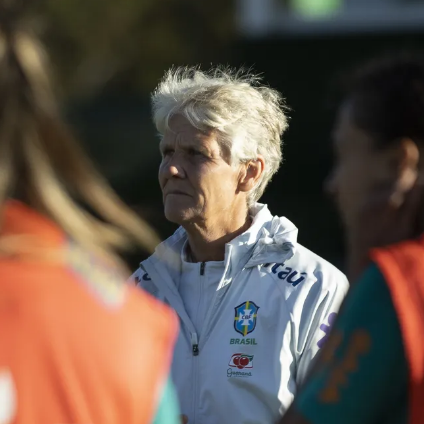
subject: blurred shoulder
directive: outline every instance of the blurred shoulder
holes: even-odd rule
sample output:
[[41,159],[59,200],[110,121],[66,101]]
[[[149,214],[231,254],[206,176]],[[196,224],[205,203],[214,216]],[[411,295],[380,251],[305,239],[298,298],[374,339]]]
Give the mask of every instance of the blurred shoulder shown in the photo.
[[169,306],[154,297],[145,290],[137,286],[131,286],[127,284],[128,296],[128,310],[141,322],[151,322],[157,328],[168,329],[171,333],[177,331],[178,321],[175,313]]

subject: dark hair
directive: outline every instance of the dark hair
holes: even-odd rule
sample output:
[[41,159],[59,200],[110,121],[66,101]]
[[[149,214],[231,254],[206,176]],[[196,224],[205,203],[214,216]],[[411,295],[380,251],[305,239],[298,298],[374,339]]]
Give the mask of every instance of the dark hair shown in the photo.
[[[30,207],[46,215],[58,224],[70,237],[86,247],[115,256],[115,252],[135,242],[151,251],[158,240],[153,230],[124,205],[87,158],[61,119],[52,89],[44,50],[22,16],[30,1],[24,0],[0,0],[0,170],[0,212],[2,212],[7,199],[17,191]],[[0,253],[8,250],[0,236]],[[81,203],[87,205],[94,214],[89,214],[81,207]]]
[[419,143],[424,143],[424,58],[421,54],[401,52],[395,55],[384,56],[366,64],[352,74],[345,92],[345,99],[352,105],[352,118],[357,126],[371,135],[376,142],[377,147],[383,147],[403,138],[408,137]]

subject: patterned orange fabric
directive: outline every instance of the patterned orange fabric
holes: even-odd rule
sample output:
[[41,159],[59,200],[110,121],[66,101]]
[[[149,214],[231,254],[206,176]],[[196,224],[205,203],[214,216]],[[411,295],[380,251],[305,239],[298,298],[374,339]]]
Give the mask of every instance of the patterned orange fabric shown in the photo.
[[388,285],[400,324],[406,355],[409,365],[409,404],[409,423],[414,424],[422,423],[424,419],[424,238],[412,240],[382,249],[372,250],[371,257],[380,269]]
[[[0,255],[0,341],[0,423],[63,424],[115,424],[150,423],[154,416],[162,388],[168,375],[172,349],[177,329],[176,319],[169,309],[136,288],[125,284],[119,272],[69,241],[53,223],[18,202],[12,202],[7,205],[0,235],[0,240],[17,240],[25,244],[22,255]],[[40,252],[60,251],[61,261],[36,260],[30,245]]]

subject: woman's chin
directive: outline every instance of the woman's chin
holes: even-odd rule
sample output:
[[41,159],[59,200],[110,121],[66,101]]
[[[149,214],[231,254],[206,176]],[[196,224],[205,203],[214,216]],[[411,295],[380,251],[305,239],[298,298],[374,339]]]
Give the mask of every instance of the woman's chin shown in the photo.
[[175,205],[172,207],[167,207],[167,205],[165,205],[164,213],[167,220],[174,223],[179,225],[183,225],[185,223],[190,222],[192,218],[192,214],[190,209],[185,208],[181,208],[175,207]]

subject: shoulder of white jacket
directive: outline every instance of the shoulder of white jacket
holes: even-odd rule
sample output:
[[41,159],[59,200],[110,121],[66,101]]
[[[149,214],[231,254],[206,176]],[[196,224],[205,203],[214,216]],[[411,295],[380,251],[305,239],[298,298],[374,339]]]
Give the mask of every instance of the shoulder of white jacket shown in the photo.
[[130,277],[129,277],[127,281],[130,282],[136,281],[136,279],[138,276],[138,268],[136,271],[132,273]]
[[173,251],[173,247],[177,244],[182,242],[182,241],[186,235],[185,230],[180,226],[173,234],[162,242],[156,247],[155,252],[151,255],[145,260],[141,262],[138,268],[131,276],[128,280],[136,280],[138,284],[140,279],[144,277],[147,279],[148,275],[143,266],[144,263],[149,260],[153,262],[153,263],[162,262],[163,259],[162,256],[168,256],[175,255],[175,251]]
[[132,282],[136,281],[135,282],[137,286],[147,292],[154,297],[157,297],[158,293],[158,291],[157,287],[153,283],[148,273],[143,269],[142,265],[140,265],[140,267],[134,272],[130,278],[131,283]]
[[173,251],[176,247],[177,249],[181,247],[181,243],[184,243],[187,237],[186,232],[183,227],[179,227],[172,235],[160,243],[156,248],[154,253],[149,258],[155,258],[159,256],[164,254],[166,255],[169,250]]
[[137,285],[141,285],[140,284],[143,279],[144,276],[144,280],[148,275],[141,265],[140,265],[138,269],[130,276],[129,281],[135,281]]
[[319,284],[323,290],[336,290],[339,288],[346,292],[348,286],[348,282],[346,276],[342,272],[329,262],[296,242],[294,255],[283,263],[269,263],[263,265],[269,274],[278,281],[285,282],[282,287],[285,293],[288,289],[291,293],[293,288],[300,292],[304,289],[310,290],[312,284]]
[[145,272],[143,265],[149,261],[151,264],[155,265],[159,264],[167,269],[174,268],[177,262],[181,261],[181,250],[186,240],[187,236],[185,230],[180,226],[172,235],[159,244],[156,248],[154,253],[146,259],[140,263],[139,269],[133,274],[139,273],[144,274]]
[[337,267],[315,253],[298,243],[296,245],[296,251],[292,258],[290,258],[286,263],[295,265],[299,270],[314,274],[318,281],[319,280],[325,281],[328,283],[334,283],[347,284],[347,278],[344,273],[340,271]]

